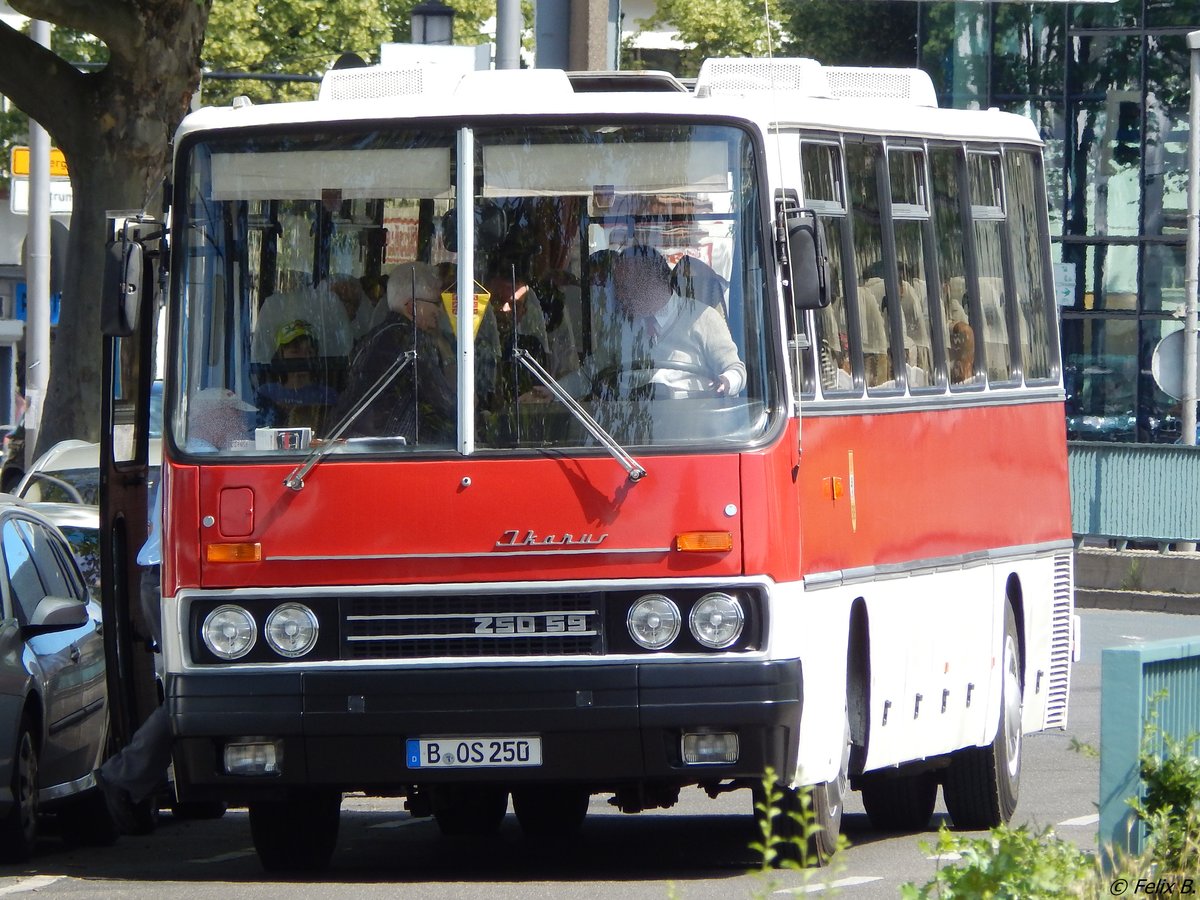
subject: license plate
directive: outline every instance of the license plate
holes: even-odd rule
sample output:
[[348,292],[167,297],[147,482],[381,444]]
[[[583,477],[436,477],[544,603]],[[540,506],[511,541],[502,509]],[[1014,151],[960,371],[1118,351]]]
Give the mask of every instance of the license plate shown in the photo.
[[410,739],[406,741],[407,766],[412,769],[423,768],[455,768],[534,767],[542,765],[542,754],[540,737],[489,737]]

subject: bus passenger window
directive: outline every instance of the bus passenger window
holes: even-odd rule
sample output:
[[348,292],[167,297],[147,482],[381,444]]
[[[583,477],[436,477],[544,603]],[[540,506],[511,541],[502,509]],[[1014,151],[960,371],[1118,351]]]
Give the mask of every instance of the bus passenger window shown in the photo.
[[1044,284],[1042,280],[1043,264],[1039,223],[1040,215],[1037,204],[1035,184],[1042,176],[1036,155],[1026,151],[1009,151],[1005,158],[1009,196],[1009,225],[1019,327],[1020,360],[1026,381],[1046,380],[1052,377],[1055,367],[1053,363],[1058,344],[1053,335]]
[[942,337],[947,353],[947,368],[951,389],[966,388],[979,384],[976,367],[975,330],[965,279],[965,231],[960,203],[959,173],[963,160],[962,152],[954,148],[933,148],[930,153],[932,184],[934,239],[937,252],[938,281],[940,288]]
[[882,226],[877,175],[882,164],[882,149],[879,143],[847,143],[846,157],[849,182],[855,257],[854,266],[858,281],[857,300],[866,387],[887,389],[895,386],[895,374],[893,370],[889,304],[893,301],[887,296],[883,258]]

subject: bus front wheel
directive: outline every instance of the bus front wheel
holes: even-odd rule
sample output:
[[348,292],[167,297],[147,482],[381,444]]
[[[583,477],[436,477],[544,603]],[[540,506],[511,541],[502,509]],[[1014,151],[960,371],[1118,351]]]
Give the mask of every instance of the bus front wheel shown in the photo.
[[945,775],[943,790],[946,806],[955,827],[960,830],[983,830],[1004,824],[1011,818],[1018,800],[1021,763],[1022,726],[1022,664],[1015,618],[1011,605],[1006,605],[1002,679],[1001,714],[995,737],[989,746],[966,748],[955,753]]
[[250,803],[249,820],[255,849],[262,865],[268,871],[317,871],[327,867],[336,846],[340,817],[341,793],[334,791],[311,790],[295,792],[285,800]]

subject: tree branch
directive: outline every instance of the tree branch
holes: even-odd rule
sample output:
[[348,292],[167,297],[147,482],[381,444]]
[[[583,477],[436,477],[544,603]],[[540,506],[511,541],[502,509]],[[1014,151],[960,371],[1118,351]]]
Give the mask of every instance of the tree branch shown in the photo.
[[84,75],[53,52],[0,21],[0,58],[7,60],[0,68],[0,93],[7,97],[18,107],[52,133],[67,132],[79,117],[79,102],[84,93]]
[[130,58],[141,45],[144,26],[134,6],[126,0],[9,0],[9,7],[26,16],[92,34],[108,46],[112,55],[124,59]]

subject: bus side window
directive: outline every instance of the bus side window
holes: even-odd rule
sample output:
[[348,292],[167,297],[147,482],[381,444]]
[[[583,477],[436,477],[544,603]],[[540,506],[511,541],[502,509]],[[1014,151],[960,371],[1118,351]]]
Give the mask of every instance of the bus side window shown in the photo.
[[888,389],[895,386],[889,305],[894,299],[887,296],[883,251],[882,225],[879,198],[879,175],[882,159],[882,146],[877,142],[865,140],[859,143],[846,143],[846,156],[850,190],[850,202],[854,247],[854,267],[859,287],[855,295],[860,323],[865,383],[869,392],[874,388]]
[[965,234],[960,174],[963,156],[957,147],[932,148],[930,155],[935,243],[937,250],[937,274],[940,286],[942,342],[946,349],[948,378],[952,389],[969,388],[981,383],[977,376],[975,341],[976,330],[966,289],[965,266]]
[[[846,195],[841,148],[836,144],[817,141],[803,141],[800,148],[804,195],[803,205],[818,212],[818,224],[823,230],[829,262],[829,305],[815,311],[815,355],[818,377],[823,394],[851,392],[855,390],[855,381],[852,371],[851,341],[848,326],[843,260],[843,242],[848,224],[844,199]],[[813,390],[807,382],[812,376],[806,376],[805,390]]]
[[1044,261],[1041,254],[1040,215],[1037,205],[1035,183],[1042,176],[1036,155],[1030,152],[1009,150],[1005,156],[1006,182],[1009,193],[1009,224],[1019,327],[1020,362],[1027,382],[1053,378],[1057,342],[1054,338],[1043,277]]

